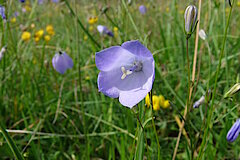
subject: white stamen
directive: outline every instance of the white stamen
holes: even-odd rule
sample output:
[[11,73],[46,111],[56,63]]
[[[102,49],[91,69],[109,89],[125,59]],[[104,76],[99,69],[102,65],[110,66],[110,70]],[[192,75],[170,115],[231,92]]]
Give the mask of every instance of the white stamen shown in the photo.
[[122,80],[126,78],[126,76],[132,74],[132,71],[128,70],[125,69],[125,67],[121,67],[121,68],[123,75],[121,77]]

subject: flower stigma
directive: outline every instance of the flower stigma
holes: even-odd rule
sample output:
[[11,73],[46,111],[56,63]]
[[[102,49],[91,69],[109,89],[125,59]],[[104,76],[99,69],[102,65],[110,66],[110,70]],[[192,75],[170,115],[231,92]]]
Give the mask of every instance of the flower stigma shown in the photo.
[[123,74],[121,77],[122,81],[123,80],[127,77],[127,75],[133,74],[131,73],[136,72],[142,71],[143,64],[141,63],[143,62],[138,61],[134,61],[134,62],[131,68],[126,70],[126,68],[122,66],[121,69],[121,70]]

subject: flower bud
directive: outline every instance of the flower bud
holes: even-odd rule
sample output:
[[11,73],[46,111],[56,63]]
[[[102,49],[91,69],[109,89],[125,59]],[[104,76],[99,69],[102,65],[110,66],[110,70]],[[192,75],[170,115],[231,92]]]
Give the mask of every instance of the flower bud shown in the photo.
[[234,95],[238,92],[240,91],[240,83],[236,83],[229,91],[225,93],[224,98],[232,97]]
[[190,5],[186,8],[184,16],[185,22],[185,32],[187,36],[187,38],[190,38],[191,35],[194,31],[196,27],[197,23],[197,17],[198,11],[196,7],[197,6],[191,5]]
[[233,125],[229,131],[228,132],[226,137],[229,142],[234,142],[238,136],[240,131],[240,119],[238,119]]

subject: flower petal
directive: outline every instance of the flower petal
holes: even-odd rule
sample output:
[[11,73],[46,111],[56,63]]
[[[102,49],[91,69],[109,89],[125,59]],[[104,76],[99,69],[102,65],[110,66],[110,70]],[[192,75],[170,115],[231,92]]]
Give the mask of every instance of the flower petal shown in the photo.
[[108,48],[96,53],[95,58],[95,62],[98,69],[102,71],[109,71],[117,67],[126,66],[124,65],[130,64],[130,63],[135,56],[128,51],[119,46],[115,46]]
[[112,97],[110,98],[115,98],[119,97],[119,89],[115,85],[121,83],[121,75],[120,70],[118,70],[116,69],[111,72],[107,72],[101,71],[98,76],[98,85],[99,91],[106,95],[107,96]]
[[124,48],[133,54],[137,55],[138,56],[146,57],[150,57],[154,58],[153,57],[150,51],[137,40],[132,40],[134,41],[129,41],[122,44],[123,49]]
[[148,95],[148,90],[140,89],[141,90],[131,91],[133,92],[128,91],[124,91],[120,92],[119,98],[119,102],[123,105],[127,107],[131,108],[133,107],[146,97],[147,93]]
[[66,63],[67,68],[72,68],[73,66],[73,62],[71,58],[64,52],[62,56],[64,57],[65,65]]

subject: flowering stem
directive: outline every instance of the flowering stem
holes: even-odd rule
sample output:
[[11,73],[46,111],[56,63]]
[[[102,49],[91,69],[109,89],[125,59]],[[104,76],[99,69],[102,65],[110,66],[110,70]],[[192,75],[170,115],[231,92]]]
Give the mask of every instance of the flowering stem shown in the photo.
[[24,159],[16,145],[12,139],[9,135],[8,133],[4,128],[0,120],[0,129],[2,133],[8,144],[8,145],[13,153],[16,159],[19,160],[24,160]]
[[207,122],[203,137],[203,141],[202,141],[199,153],[197,160],[202,159],[202,158],[204,151],[205,146],[207,141],[207,138],[209,134],[209,128],[211,124],[211,120],[213,115],[214,107],[215,93],[216,95],[217,82],[219,73],[221,66],[223,56],[224,52],[228,29],[231,16],[234,2],[234,0],[232,2],[232,6],[230,7],[230,11],[227,22],[224,35],[221,51],[219,59],[218,65],[215,76],[214,91],[213,89],[212,100],[210,110],[207,118]]
[[185,107],[183,119],[182,124],[180,128],[176,144],[174,151],[173,157],[172,160],[175,160],[179,144],[182,132],[184,127],[187,114],[189,110],[189,102],[191,98],[190,95],[191,82],[190,79],[190,63],[189,59],[188,46],[188,39],[190,38],[186,38],[186,48],[187,58],[188,78],[188,92],[187,103]]
[[152,123],[154,130],[154,131],[156,138],[158,149],[158,160],[161,159],[160,145],[159,142],[157,133],[154,120],[153,111],[153,104],[152,95],[152,91],[151,89],[150,96],[151,110],[152,114],[151,112],[152,119]]
[[100,44],[96,41],[93,37],[84,26],[73,10],[68,1],[69,0],[64,0],[68,8],[73,16],[77,18],[77,21],[78,23],[82,29],[87,35],[94,44],[99,48],[101,48]]

